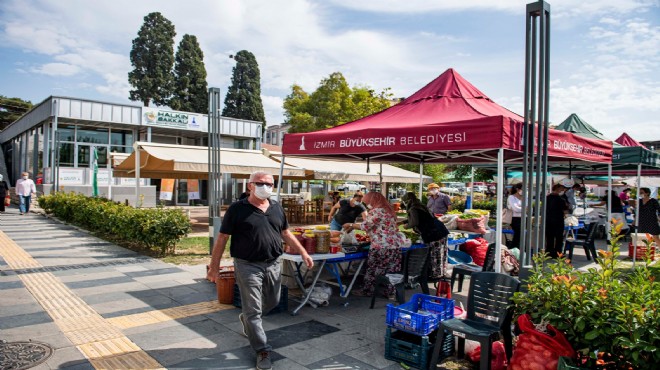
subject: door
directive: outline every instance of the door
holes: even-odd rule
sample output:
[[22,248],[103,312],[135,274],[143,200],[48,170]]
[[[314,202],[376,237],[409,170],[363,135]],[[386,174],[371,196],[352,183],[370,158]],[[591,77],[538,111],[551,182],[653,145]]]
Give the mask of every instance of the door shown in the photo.
[[188,205],[188,190],[187,181],[188,180],[184,179],[177,180],[176,204],[179,205]]

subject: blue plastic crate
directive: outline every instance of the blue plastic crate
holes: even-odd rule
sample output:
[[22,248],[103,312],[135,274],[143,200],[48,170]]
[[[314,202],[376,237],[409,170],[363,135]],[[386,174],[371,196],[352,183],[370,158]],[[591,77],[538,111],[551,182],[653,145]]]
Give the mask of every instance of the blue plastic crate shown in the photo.
[[[288,288],[286,285],[282,285],[281,290],[280,301],[278,305],[265,315],[275,314],[282,312],[288,312]],[[234,292],[233,305],[238,308],[242,308],[241,301],[240,290],[237,284],[234,284]]]
[[[403,362],[413,367],[421,369],[427,369],[429,360],[432,358],[432,353],[437,337],[437,331],[433,332],[428,336],[420,336],[399,330],[394,330],[388,327],[386,332],[385,341],[385,358],[392,361]],[[454,338],[449,332],[445,332],[441,339],[443,341],[438,360],[439,361],[452,355],[454,350]]]
[[427,335],[438,328],[440,321],[451,319],[454,317],[454,300],[423,294],[415,294],[409,302],[396,306],[392,304],[388,304],[386,308],[386,324],[391,327],[421,336]]

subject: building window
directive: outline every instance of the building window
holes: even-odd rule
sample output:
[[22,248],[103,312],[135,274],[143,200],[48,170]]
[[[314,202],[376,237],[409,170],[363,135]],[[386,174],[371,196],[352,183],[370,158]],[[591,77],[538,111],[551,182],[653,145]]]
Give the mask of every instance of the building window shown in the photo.
[[133,135],[132,131],[124,130],[111,130],[111,145],[128,146],[133,146]]
[[75,163],[74,162],[74,144],[68,143],[61,143],[60,146],[59,162],[60,166],[69,167],[74,167]]
[[79,127],[77,131],[77,141],[79,142],[101,144],[108,144],[108,132],[109,132],[107,128],[93,128]]
[[234,142],[234,149],[250,149],[250,140],[248,139],[235,139]]

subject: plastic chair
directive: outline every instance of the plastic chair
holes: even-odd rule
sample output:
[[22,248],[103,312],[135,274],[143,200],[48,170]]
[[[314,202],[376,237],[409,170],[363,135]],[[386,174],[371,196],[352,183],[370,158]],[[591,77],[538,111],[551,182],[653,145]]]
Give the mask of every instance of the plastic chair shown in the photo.
[[591,260],[590,253],[596,261],[597,256],[595,248],[595,239],[598,223],[592,222],[587,226],[586,234],[582,234],[578,233],[574,240],[570,242],[566,242],[564,249],[564,254],[568,253],[568,257],[572,262],[573,256],[573,248],[576,246],[582,246],[585,252],[587,260]]
[[399,304],[406,303],[405,294],[405,288],[407,283],[414,284],[419,283],[424,294],[429,294],[428,284],[426,280],[427,275],[428,257],[428,247],[410,249],[404,256],[402,264],[403,270],[399,272],[388,273],[377,277],[375,282],[375,286],[371,301],[370,310],[374,307],[376,296],[380,288],[384,288],[393,285],[396,289],[396,298]]
[[[500,338],[504,339],[507,358],[511,359],[512,349],[512,341],[511,324],[513,313],[511,299],[516,291],[518,291],[520,283],[517,279],[508,275],[492,272],[476,272],[471,275],[469,293],[467,318],[463,320],[453,319],[440,322],[439,332],[446,330],[458,338],[458,355],[463,357],[466,339],[478,341],[481,347],[480,369],[490,369],[492,343]],[[442,346],[441,341],[437,341],[434,347],[429,369],[435,369]]]
[[[453,292],[454,283],[458,276],[458,292],[462,291],[462,288],[465,275],[470,275],[477,271],[466,266],[457,265],[453,267],[450,283],[450,287]],[[487,252],[485,258],[483,267],[481,271],[494,271],[495,255],[495,242],[488,245]]]

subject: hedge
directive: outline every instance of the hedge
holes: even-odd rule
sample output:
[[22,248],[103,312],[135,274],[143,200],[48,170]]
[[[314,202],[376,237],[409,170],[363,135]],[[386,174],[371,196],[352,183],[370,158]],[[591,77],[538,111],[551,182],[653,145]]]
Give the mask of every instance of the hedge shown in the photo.
[[46,213],[54,215],[63,221],[79,226],[120,244],[136,249],[146,249],[162,254],[173,253],[176,243],[191,231],[189,218],[178,209],[152,208],[138,209],[102,198],[90,197],[77,193],[58,192],[50,195],[45,195],[38,198],[38,204]]
[[[492,200],[474,200],[472,206],[473,209],[479,209],[486,210],[490,211],[492,217],[495,215],[496,207],[496,201]],[[452,210],[457,210],[463,212],[465,209],[465,201],[454,198],[452,201]]]

